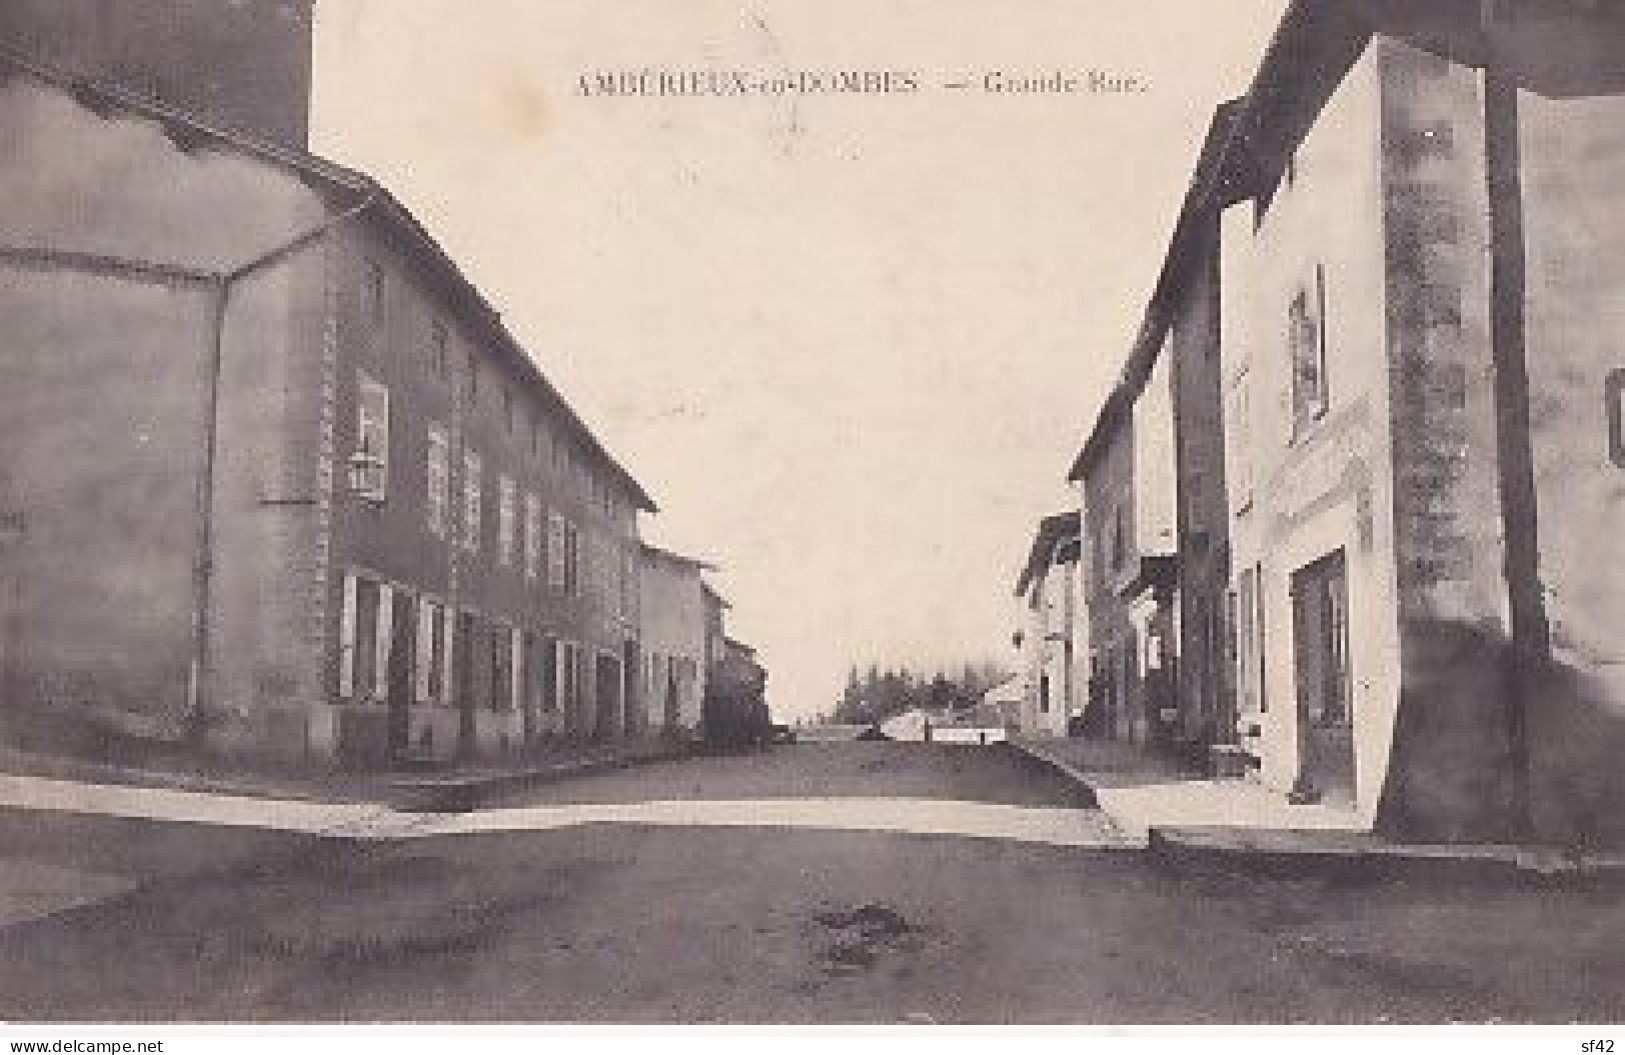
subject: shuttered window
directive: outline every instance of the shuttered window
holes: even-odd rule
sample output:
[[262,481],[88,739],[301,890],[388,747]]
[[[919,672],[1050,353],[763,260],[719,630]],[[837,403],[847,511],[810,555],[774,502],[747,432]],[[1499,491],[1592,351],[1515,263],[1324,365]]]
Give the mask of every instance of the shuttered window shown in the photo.
[[352,459],[353,479],[357,494],[371,501],[382,502],[387,496],[390,425],[390,402],[388,388],[362,371],[357,371],[357,402],[358,414],[356,446]]
[[1294,435],[1301,431],[1312,422],[1325,414],[1329,401],[1326,371],[1326,346],[1325,327],[1326,287],[1324,266],[1316,265],[1311,281],[1294,296],[1289,315],[1289,324],[1292,365],[1292,395]]
[[527,580],[536,580],[540,574],[543,536],[542,519],[542,508],[539,496],[527,493],[525,501],[524,544],[525,563],[523,571]]
[[514,560],[515,542],[516,486],[513,478],[503,474],[499,479],[498,538],[498,564],[503,567],[512,567]]
[[470,449],[464,451],[463,526],[463,547],[469,552],[478,552],[480,546],[482,501],[482,462],[478,453]]
[[449,437],[445,428],[437,424],[430,424],[427,431],[426,476],[426,514],[428,529],[436,538],[445,538],[449,528],[450,485],[450,450]]
[[547,561],[548,565],[548,583],[551,589],[563,591],[566,585],[566,523],[562,515],[555,512],[550,515],[549,520]]

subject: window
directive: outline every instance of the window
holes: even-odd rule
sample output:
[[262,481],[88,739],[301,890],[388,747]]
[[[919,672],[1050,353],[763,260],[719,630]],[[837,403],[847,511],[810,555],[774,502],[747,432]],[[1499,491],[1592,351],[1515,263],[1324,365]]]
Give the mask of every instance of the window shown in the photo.
[[363,371],[357,371],[358,401],[357,447],[352,459],[353,477],[358,495],[370,501],[384,502],[387,493],[390,418],[390,398],[388,389]]
[[559,661],[562,667],[559,676],[565,719],[570,728],[577,728],[582,718],[582,648],[571,639],[559,651]]
[[547,556],[548,570],[548,586],[555,590],[563,591],[566,586],[566,566],[565,557],[567,532],[565,519],[556,512],[549,515],[548,550]]
[[544,430],[538,413],[533,419],[531,430],[531,453],[533,457],[540,457],[543,449]]
[[525,560],[524,572],[526,580],[536,580],[540,573],[542,553],[542,508],[540,498],[534,494],[527,494],[525,501],[524,548]]
[[391,597],[389,588],[374,580],[349,573],[344,578],[344,594],[339,630],[339,697],[360,702],[372,702],[383,699],[387,690],[386,681],[390,635]]
[[439,320],[431,322],[429,345],[429,366],[435,376],[443,378],[447,375],[449,368],[449,332],[447,326]]
[[443,426],[431,423],[428,428],[426,505],[427,523],[430,533],[438,538],[445,538],[448,531],[450,492],[450,452],[449,435]]
[[489,658],[486,668],[489,680],[485,699],[490,710],[496,712],[513,710],[514,665],[513,636],[511,628],[494,622],[486,638]]
[[509,435],[514,435],[518,430],[518,413],[512,388],[503,387],[503,405],[505,426]]
[[637,556],[633,551],[627,550],[622,552],[622,611],[629,616],[636,614],[638,610],[639,592],[639,564]]
[[463,543],[465,550],[472,553],[479,550],[481,530],[481,481],[482,463],[479,454],[472,450],[465,450],[464,463],[464,509],[463,524],[464,528]]
[[429,598],[420,598],[418,604],[418,618],[416,639],[415,700],[421,704],[446,700],[446,651],[447,629],[444,605]]
[[515,538],[516,488],[513,478],[503,474],[499,479],[498,537],[498,564],[503,567],[512,566],[514,560]]
[[475,673],[477,653],[476,646],[479,630],[474,614],[465,611],[451,613],[448,621],[451,631],[448,666],[451,673],[451,684],[443,702],[450,706],[461,708],[476,706],[478,693]]
[[1289,322],[1292,365],[1292,395],[1294,435],[1325,414],[1328,404],[1326,369],[1325,309],[1326,297],[1324,267],[1317,264],[1311,285],[1298,291],[1291,305]]
[[1126,503],[1120,503],[1115,507],[1111,529],[1111,568],[1114,572],[1123,570],[1128,560],[1128,538],[1129,534],[1128,517],[1129,510]]
[[548,637],[543,641],[539,672],[541,683],[541,709],[550,714],[556,714],[559,709],[560,696],[559,665],[560,643],[556,638]]
[[386,304],[387,288],[385,271],[382,263],[376,260],[368,260],[365,293],[365,308],[368,319],[375,325],[382,325],[386,320]]
[[465,364],[466,375],[465,384],[468,404],[472,407],[478,405],[479,391],[479,366],[477,354],[471,349],[467,354]]
[[1605,381],[1605,390],[1607,409],[1610,457],[1616,467],[1625,468],[1625,369],[1614,369],[1608,375]]
[[557,667],[555,677],[559,702],[567,731],[579,732],[582,717],[583,655],[581,646],[575,642],[560,641],[556,649]]
[[566,520],[565,527],[564,570],[564,586],[567,594],[577,597],[582,596],[581,538],[579,527]]

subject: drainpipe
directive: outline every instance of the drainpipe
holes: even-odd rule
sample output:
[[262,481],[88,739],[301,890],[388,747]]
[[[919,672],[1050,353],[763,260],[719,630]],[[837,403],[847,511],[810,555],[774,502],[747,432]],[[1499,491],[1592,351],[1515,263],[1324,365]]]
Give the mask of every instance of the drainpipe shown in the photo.
[[240,281],[282,262],[365,212],[378,200],[375,190],[344,211],[330,216],[321,224],[231,270],[206,276],[210,299],[208,353],[204,368],[202,457],[197,484],[197,548],[193,569],[193,652],[190,663],[187,705],[184,720],[184,736],[192,744],[201,744],[207,731],[207,712],[212,700],[208,685],[213,635],[210,614],[213,587],[215,522],[214,507],[220,426],[219,413],[224,347],[224,332],[232,288]]
[[1534,460],[1530,431],[1526,304],[1526,252],[1522,186],[1518,85],[1500,39],[1500,0],[1481,0],[1480,17],[1487,51],[1484,78],[1484,118],[1491,252],[1490,275],[1490,330],[1501,516],[1504,534],[1504,571],[1508,589],[1511,646],[1504,658],[1505,710],[1510,787],[1509,822],[1512,837],[1526,841],[1533,833],[1530,797],[1530,713],[1540,676],[1550,659],[1550,632],[1539,574],[1538,515]]

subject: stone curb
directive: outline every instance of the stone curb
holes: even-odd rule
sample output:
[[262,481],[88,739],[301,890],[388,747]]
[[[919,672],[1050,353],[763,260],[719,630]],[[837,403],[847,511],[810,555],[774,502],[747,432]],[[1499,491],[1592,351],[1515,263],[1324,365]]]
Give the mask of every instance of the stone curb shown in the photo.
[[1625,878],[1625,855],[1614,854],[1575,858],[1556,852],[1502,844],[1415,845],[1375,842],[1367,847],[1315,846],[1312,836],[1300,847],[1261,847],[1250,844],[1246,830],[1154,826],[1149,829],[1147,851],[1156,859],[1174,867],[1216,867],[1274,878],[1327,878],[1339,880],[1420,880],[1532,886],[1618,886]]
[[570,760],[538,767],[493,773],[389,779],[386,786],[387,804],[402,811],[436,813],[469,813],[484,808],[493,798],[586,775],[693,757],[694,751],[675,747],[668,750],[631,755],[616,755]]
[[1100,804],[1096,790],[1085,772],[1068,762],[1026,740],[1007,740],[1006,743],[1034,761],[1053,769],[1078,786],[1087,808],[1100,809]]
[[[1469,844],[1417,846],[1373,840],[1370,846],[1356,848],[1315,845],[1315,834],[1307,835],[1302,847],[1258,847],[1246,829],[1150,825],[1142,848],[1150,857],[1173,867],[1221,867],[1271,878],[1400,879],[1468,881],[1504,884],[1581,886],[1594,884],[1613,886],[1625,881],[1625,852],[1575,859],[1554,851],[1506,845]],[[1052,768],[1082,788],[1092,808],[1102,808],[1089,773],[1029,741],[1012,739],[1009,743],[1030,758]],[[1107,816],[1114,828],[1124,830],[1117,818]]]
[[68,761],[51,767],[52,759],[42,759],[50,771],[33,773],[32,767],[9,769],[0,764],[0,774],[96,785],[178,791],[194,794],[331,804],[374,805],[415,812],[466,812],[477,809],[494,797],[594,773],[693,757],[696,751],[688,745],[675,745],[659,750],[571,759],[525,768],[415,776],[381,773],[367,777],[352,775],[324,790],[321,779],[234,779],[228,776]]

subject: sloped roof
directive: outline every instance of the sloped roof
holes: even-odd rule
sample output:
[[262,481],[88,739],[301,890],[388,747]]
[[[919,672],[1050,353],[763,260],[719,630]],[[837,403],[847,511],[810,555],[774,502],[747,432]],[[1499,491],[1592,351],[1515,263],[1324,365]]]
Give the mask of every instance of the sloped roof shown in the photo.
[[645,541],[641,545],[642,551],[647,557],[692,569],[696,572],[716,572],[720,570],[717,565],[700,559],[680,554]]
[[1041,577],[1050,564],[1053,556],[1062,555],[1057,553],[1058,546],[1078,536],[1081,529],[1081,515],[1075,510],[1049,516],[1040,521],[1031,546],[1028,558],[1017,580],[1015,591],[1016,596],[1024,596],[1033,582]]
[[1231,203],[1241,187],[1223,176],[1224,152],[1244,102],[1234,99],[1215,109],[1153,290],[1136,337],[1116,383],[1102,405],[1092,429],[1068,472],[1068,482],[1080,481],[1103,454],[1113,434],[1126,421],[1148,382],[1172,322],[1176,305],[1193,268],[1211,248],[1204,218],[1213,215],[1215,190],[1224,191],[1218,208]]
[[109,81],[84,79],[70,72],[45,66],[0,44],[0,71],[25,74],[70,96],[86,108],[100,114],[119,112],[157,123],[181,150],[196,150],[205,144],[281,168],[317,189],[349,195],[386,226],[434,274],[457,305],[530,384],[557,407],[580,442],[613,473],[642,509],[652,513],[659,509],[640,483],[602,444],[511,333],[496,310],[417,217],[382,184],[367,174],[335,163],[310,152],[222,126]]
[[1201,152],[1152,298],[1117,385],[1109,393],[1067,476],[1072,483],[1082,479],[1097,462],[1115,431],[1128,419],[1156,360],[1169,324],[1169,309],[1202,248],[1203,219],[1237,201],[1266,191],[1279,180],[1284,163],[1377,31],[1462,64],[1481,68],[1498,56],[1502,68],[1529,91],[1558,98],[1625,93],[1625,4],[1603,0],[1513,0],[1500,4],[1496,33],[1484,25],[1482,0],[1292,0],[1275,31],[1245,95],[1218,107]]
[[996,706],[998,702],[1018,702],[1022,700],[1024,691],[1019,675],[1012,674],[996,684],[990,687],[983,693],[981,698],[984,703]]
[[732,605],[713,584],[702,579],[702,590],[704,595],[714,600],[721,610],[731,610]]

